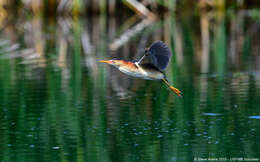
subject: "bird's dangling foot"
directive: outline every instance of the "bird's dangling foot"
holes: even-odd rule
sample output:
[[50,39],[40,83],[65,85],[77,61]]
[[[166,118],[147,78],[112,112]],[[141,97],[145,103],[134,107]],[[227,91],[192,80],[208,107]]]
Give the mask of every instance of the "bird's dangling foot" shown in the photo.
[[164,82],[170,89],[172,91],[177,95],[180,97],[182,97],[181,92],[180,90],[170,85],[166,79],[162,79]]
[[177,95],[180,97],[182,97],[181,92],[180,90],[172,86],[168,87]]

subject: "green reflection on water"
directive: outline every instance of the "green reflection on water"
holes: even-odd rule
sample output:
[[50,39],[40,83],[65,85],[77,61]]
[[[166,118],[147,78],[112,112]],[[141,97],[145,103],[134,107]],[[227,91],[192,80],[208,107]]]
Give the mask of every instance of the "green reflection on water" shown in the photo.
[[[0,156],[2,161],[188,161],[193,161],[194,157],[203,158],[211,157],[216,158],[237,158],[241,157],[260,158],[259,151],[260,142],[259,137],[260,130],[259,119],[259,85],[260,76],[257,61],[260,57],[255,54],[253,49],[259,48],[259,44],[255,43],[254,35],[249,35],[250,31],[238,31],[241,40],[233,39],[238,36],[230,30],[229,24],[240,25],[236,20],[221,18],[212,24],[207,20],[211,26],[207,28],[199,23],[201,17],[178,17],[174,14],[162,21],[153,23],[144,28],[145,32],[137,33],[130,41],[114,52],[109,51],[109,44],[114,41],[107,38],[115,38],[118,33],[112,31],[118,29],[118,20],[109,20],[104,17],[89,19],[58,20],[58,24],[52,24],[51,29],[37,28],[41,20],[28,20],[27,25],[31,24],[34,28],[30,31],[19,32],[19,37],[0,48],[7,48],[16,42],[24,45],[17,49],[18,53],[27,48],[32,48],[36,51],[29,54],[37,59],[23,57],[7,58],[18,55],[13,51],[0,53],[1,57],[0,62]],[[116,57],[132,60],[141,48],[158,39],[163,39],[171,48],[174,55],[171,64],[166,72],[170,81],[183,92],[183,98],[179,98],[167,90],[165,86],[156,81],[147,81],[128,77],[111,67],[97,64],[96,59]],[[201,37],[199,33],[203,30],[209,30],[210,44],[208,52],[208,59],[202,61],[201,49],[208,49],[200,43]],[[201,73],[201,65],[208,61],[208,73]],[[37,36],[31,38],[27,35],[41,35],[39,39]],[[3,40],[7,38],[5,33],[1,33]],[[30,41],[37,42],[30,47]],[[237,49],[234,57],[231,51]],[[242,17],[246,19],[255,22],[248,17]],[[231,44],[237,44],[234,49]],[[246,69],[241,65],[248,65]]]

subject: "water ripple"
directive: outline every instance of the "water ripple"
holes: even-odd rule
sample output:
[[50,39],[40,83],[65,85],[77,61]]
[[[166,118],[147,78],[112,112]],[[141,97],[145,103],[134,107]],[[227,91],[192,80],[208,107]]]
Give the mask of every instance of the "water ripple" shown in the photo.
[[247,118],[254,119],[260,119],[260,118],[259,114],[258,116],[250,116]]

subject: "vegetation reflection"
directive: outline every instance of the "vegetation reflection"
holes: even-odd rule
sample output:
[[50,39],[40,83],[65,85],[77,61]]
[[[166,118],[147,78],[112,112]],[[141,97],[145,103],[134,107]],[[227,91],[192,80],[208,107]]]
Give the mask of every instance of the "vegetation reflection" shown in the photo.
[[[51,4],[56,1],[44,1],[51,8],[41,8],[41,4],[31,2],[32,13],[25,18],[19,15],[15,21],[12,17],[7,21],[6,7],[0,7],[0,22],[5,22],[5,27],[1,26],[0,39],[0,154],[2,161],[161,161],[192,161],[196,158],[219,157],[228,158],[237,157],[260,158],[259,149],[260,144],[259,113],[260,78],[259,53],[259,23],[260,13],[258,9],[236,10],[223,5],[224,1],[219,1],[217,9],[196,11],[192,13],[187,12],[179,13],[176,2],[172,3],[169,11],[163,14],[158,18],[144,18],[134,15],[128,11],[124,13],[120,17],[106,16],[114,12],[112,1],[99,1],[97,11],[101,12],[101,16],[79,16],[89,5],[82,5],[83,0],[69,1],[73,4],[70,8],[66,0],[61,0],[54,8]],[[163,40],[170,47],[173,54],[171,62],[166,72],[170,82],[183,91],[183,98],[176,97],[166,88],[158,82],[154,82],[130,78],[114,69],[98,64],[96,60],[115,58],[134,60],[141,57],[146,46],[157,40]],[[167,1],[157,1],[155,8],[160,5],[167,6]],[[66,16],[57,16],[57,14],[66,14],[65,10],[70,10],[73,14]],[[11,1],[7,5],[13,4],[24,5],[22,1]],[[17,11],[17,15],[24,10],[18,7]],[[182,5],[188,7],[185,0]],[[132,5],[128,0],[127,6]]]

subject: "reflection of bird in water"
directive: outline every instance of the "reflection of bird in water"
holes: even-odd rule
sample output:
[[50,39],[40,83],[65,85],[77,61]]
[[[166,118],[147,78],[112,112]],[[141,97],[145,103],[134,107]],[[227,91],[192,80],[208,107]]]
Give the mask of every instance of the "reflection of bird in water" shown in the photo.
[[[169,62],[171,57],[171,53],[169,48],[162,41],[158,41],[154,43],[153,43],[150,48],[146,49],[145,50],[145,55],[137,62],[131,62],[117,59],[107,60],[101,60],[98,62],[107,63],[114,66],[124,73],[134,77],[139,77],[148,80],[162,80],[173,92],[179,96],[181,96],[181,92],[176,88],[170,85],[167,80],[163,72],[166,68]],[[141,63],[142,61],[145,57],[150,57],[151,61],[151,63]]]

